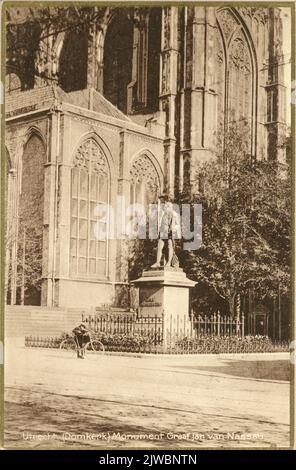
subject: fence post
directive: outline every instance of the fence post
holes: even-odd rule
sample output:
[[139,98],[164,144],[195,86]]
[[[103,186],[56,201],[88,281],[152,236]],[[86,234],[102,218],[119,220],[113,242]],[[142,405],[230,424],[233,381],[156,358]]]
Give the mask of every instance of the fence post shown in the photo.
[[166,347],[167,339],[167,332],[165,332],[164,314],[164,309],[162,312],[162,342],[161,340],[163,351]]
[[191,330],[190,334],[191,332],[190,336],[192,339],[193,335],[193,314],[194,316],[193,311],[193,309],[191,309],[190,324],[191,322]]
[[228,317],[224,315],[225,322],[226,328],[226,336],[227,336],[231,335],[229,334],[230,328],[230,321],[229,317]]
[[236,317],[236,335],[239,335],[240,331],[240,319],[238,314]]
[[198,314],[197,321],[197,334],[200,334],[200,332],[203,333],[202,326],[202,318],[200,314]]
[[158,344],[157,343],[157,317],[155,313],[154,318],[154,329],[153,333],[154,341],[154,345]]
[[217,335],[220,336],[220,314],[218,309],[217,316]]
[[215,311],[212,315],[213,326],[212,330],[214,335],[216,336],[217,334],[217,320],[216,313]]

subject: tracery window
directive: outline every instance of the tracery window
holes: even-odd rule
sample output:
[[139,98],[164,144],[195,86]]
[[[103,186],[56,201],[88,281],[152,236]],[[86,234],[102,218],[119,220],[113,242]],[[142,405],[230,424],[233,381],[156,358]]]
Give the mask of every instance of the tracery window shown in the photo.
[[252,71],[251,60],[247,45],[242,35],[243,34],[238,34],[231,42],[229,49],[228,71],[229,75],[229,97],[228,108],[229,120],[233,120],[237,121],[243,119],[245,119],[250,122],[252,107]]
[[213,89],[216,90],[218,96],[217,105],[217,128],[217,134],[221,140],[223,137],[224,129],[225,121],[224,123],[225,115],[225,107],[226,85],[225,73],[226,71],[226,64],[225,53],[221,35],[218,29],[215,36],[216,46],[216,73],[213,85]]
[[217,10],[217,16],[218,26],[216,39],[217,49],[216,86],[215,88],[218,94],[217,111],[218,134],[221,135],[222,127],[231,122],[247,121],[250,131],[250,145],[252,138],[252,123],[254,116],[255,109],[253,105],[253,98],[255,83],[255,68],[252,61],[250,40],[247,40],[246,32],[238,17],[228,8]]
[[[108,163],[106,156],[101,148],[94,138],[90,138],[81,144],[74,157],[74,163],[71,172],[71,228],[70,251],[70,272],[75,276],[101,278],[107,276],[108,240],[98,236],[98,227],[102,228],[99,224],[106,225],[100,233],[106,232],[108,225],[107,205],[109,201],[110,177],[110,173]],[[100,208],[104,209],[100,213]]]
[[156,203],[160,187],[159,177],[157,173],[156,169],[151,160],[145,153],[136,159],[133,164],[130,171],[131,191],[130,197],[131,203],[140,203],[147,207],[151,203]]

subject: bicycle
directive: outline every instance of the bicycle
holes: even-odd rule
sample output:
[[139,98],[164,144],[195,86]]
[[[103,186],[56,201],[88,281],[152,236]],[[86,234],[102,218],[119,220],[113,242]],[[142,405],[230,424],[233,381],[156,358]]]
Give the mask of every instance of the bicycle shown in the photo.
[[[76,336],[74,334],[70,335],[61,342],[59,349],[62,350],[77,354],[79,349],[81,349],[78,343]],[[96,339],[91,338],[83,347],[85,353],[86,351],[91,352],[102,354],[104,354],[105,350],[105,348],[102,342]]]

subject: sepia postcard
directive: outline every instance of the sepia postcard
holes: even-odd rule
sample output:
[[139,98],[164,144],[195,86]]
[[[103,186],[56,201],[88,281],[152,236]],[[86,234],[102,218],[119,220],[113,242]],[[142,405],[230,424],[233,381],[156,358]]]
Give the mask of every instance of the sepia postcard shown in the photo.
[[[176,451],[175,462],[191,464],[197,450],[259,450],[294,449],[294,274],[295,130],[295,2],[48,1],[4,1],[1,6],[1,107],[1,270],[2,450],[116,450],[119,460],[108,454],[103,463],[132,467],[133,461],[119,456],[128,450]],[[157,455],[145,464],[171,463],[169,455]]]

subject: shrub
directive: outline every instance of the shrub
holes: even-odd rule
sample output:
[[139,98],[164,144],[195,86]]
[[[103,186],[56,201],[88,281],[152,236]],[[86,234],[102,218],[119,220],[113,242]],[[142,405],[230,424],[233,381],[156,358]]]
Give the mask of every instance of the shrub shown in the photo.
[[268,336],[257,335],[253,336],[249,335],[244,337],[236,336],[222,336],[200,335],[195,338],[187,338],[179,339],[173,343],[172,348],[177,350],[180,349],[186,351],[200,353],[212,353],[216,354],[223,353],[249,353],[272,352],[290,351],[288,343],[273,343]]
[[117,348],[121,347],[124,349],[138,349],[154,344],[153,338],[146,336],[138,334],[133,335],[127,334],[112,334],[99,332],[92,335],[93,339],[97,339],[100,341],[109,349],[112,347],[117,347]]
[[[144,348],[150,345],[154,344],[154,339],[150,336],[146,336],[139,334],[133,334],[135,335],[127,334],[115,334],[100,332],[92,332],[90,337],[94,340],[98,340],[101,341],[108,351],[113,349],[111,348],[116,348],[116,350],[120,350],[121,347],[123,351],[124,350],[129,349],[139,350]],[[56,339],[58,345],[64,340],[72,336],[66,333],[62,333],[60,337]]]
[[[116,334],[97,332],[99,333],[92,333],[92,339],[96,339],[102,342],[107,351],[166,353],[187,354],[185,353],[203,354],[246,353],[289,352],[289,342],[273,342],[268,336],[254,335],[256,336],[249,335],[244,337],[236,336],[215,336],[206,334],[198,336],[194,338],[186,337],[182,338],[174,337],[167,341],[167,345],[155,344],[155,340],[154,335],[149,336],[141,334]],[[72,336],[64,332],[59,338],[52,338],[26,337],[25,346],[36,347],[45,347],[58,348],[63,340]]]

